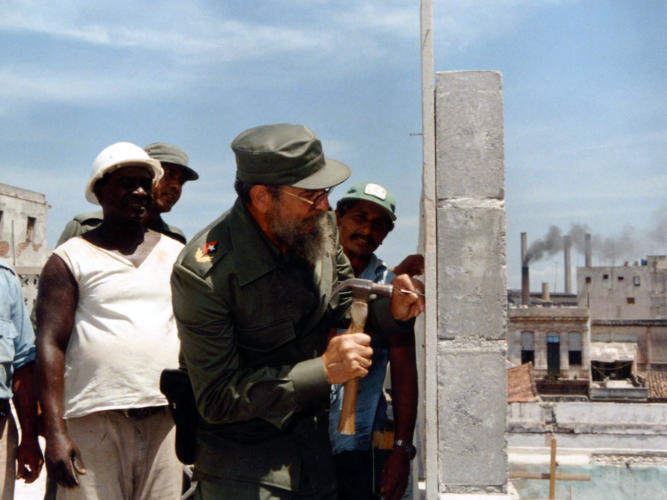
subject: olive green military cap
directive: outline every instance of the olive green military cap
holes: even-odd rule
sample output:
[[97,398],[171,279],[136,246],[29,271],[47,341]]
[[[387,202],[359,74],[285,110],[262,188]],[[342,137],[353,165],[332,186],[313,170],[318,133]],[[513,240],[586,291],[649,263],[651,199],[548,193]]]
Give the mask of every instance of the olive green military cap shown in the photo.
[[324,157],[321,142],[310,129],[301,125],[283,123],[255,127],[244,131],[233,140],[231,147],[236,156],[237,170],[237,179],[248,183],[274,185],[287,185],[299,188],[317,190],[335,186],[345,181],[351,173],[348,166],[338,161]]
[[343,202],[350,200],[362,200],[377,204],[385,210],[392,221],[396,220],[395,210],[396,206],[395,198],[387,189],[380,185],[375,183],[368,183],[363,182],[352,185],[338,202],[337,206]]
[[175,165],[181,168],[184,174],[185,181],[198,179],[199,177],[198,173],[188,166],[189,157],[183,150],[176,146],[167,143],[159,142],[152,143],[144,147],[144,151],[152,158],[157,160],[163,163],[167,163]]

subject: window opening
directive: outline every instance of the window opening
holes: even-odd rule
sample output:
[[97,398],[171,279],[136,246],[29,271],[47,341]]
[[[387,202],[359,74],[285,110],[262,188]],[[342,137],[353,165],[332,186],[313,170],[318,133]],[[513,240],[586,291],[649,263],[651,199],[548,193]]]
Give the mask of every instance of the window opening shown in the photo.
[[531,332],[521,332],[521,363],[524,364],[529,362],[534,363],[534,334]]
[[580,366],[582,363],[582,334],[578,332],[570,332],[568,338],[568,354],[569,364],[572,366]]
[[36,220],[36,218],[28,216],[27,218],[26,237],[26,241],[33,241],[34,237],[34,232]]

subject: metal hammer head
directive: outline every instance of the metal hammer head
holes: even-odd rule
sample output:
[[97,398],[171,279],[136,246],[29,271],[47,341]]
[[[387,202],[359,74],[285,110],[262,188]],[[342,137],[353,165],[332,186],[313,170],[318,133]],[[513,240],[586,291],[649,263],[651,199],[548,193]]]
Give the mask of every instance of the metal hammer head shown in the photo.
[[361,300],[367,300],[369,296],[373,294],[391,297],[393,289],[392,285],[388,284],[379,284],[367,279],[355,278],[344,280],[335,286],[332,292],[332,296],[345,291],[350,291],[354,299]]

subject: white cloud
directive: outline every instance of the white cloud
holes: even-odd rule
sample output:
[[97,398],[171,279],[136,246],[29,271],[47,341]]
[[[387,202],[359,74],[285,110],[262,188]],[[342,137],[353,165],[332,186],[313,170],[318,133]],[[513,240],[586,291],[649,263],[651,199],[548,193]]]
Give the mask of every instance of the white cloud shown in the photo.
[[80,104],[109,102],[121,98],[149,96],[153,97],[169,93],[181,87],[177,78],[171,78],[168,73],[161,75],[160,86],[155,85],[155,73],[106,75],[90,71],[65,72],[58,71],[43,73],[40,69],[32,67],[0,67],[0,81],[4,82],[0,88],[0,96],[2,100],[0,107],[0,114],[6,114],[10,108],[26,101],[72,103]]

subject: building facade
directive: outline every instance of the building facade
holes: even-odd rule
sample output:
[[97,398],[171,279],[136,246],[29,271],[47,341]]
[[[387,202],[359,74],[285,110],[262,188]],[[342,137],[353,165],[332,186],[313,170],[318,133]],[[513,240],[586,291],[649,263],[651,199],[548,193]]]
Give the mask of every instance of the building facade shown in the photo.
[[584,308],[567,307],[520,306],[509,308],[508,355],[508,360],[514,365],[524,364],[529,362],[533,363],[535,378],[548,377],[573,380],[588,380],[590,365],[590,327],[588,310]]
[[621,319],[626,320],[667,319],[667,255],[649,257],[631,265],[627,263],[622,266],[589,266],[577,268],[578,301],[580,307],[589,307],[592,318],[603,320]]
[[28,309],[32,310],[37,294],[38,276],[48,256],[47,241],[47,219],[49,206],[43,194],[4,184],[0,184],[0,260],[12,266],[20,276],[24,295]]

